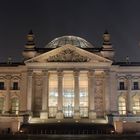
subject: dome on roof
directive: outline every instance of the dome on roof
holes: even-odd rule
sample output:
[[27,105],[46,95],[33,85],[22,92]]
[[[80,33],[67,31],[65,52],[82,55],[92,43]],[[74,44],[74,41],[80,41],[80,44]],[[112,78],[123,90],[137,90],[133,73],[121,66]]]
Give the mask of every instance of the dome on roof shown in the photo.
[[68,44],[81,48],[95,48],[91,45],[93,44],[91,44],[84,39],[76,36],[64,36],[56,38],[46,45],[45,48],[57,48]]

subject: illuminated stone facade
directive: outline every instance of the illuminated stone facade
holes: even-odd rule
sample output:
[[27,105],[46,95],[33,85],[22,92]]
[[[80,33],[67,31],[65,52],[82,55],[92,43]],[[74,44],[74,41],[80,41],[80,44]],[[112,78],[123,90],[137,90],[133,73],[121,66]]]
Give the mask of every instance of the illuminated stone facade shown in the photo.
[[125,62],[113,62],[114,52],[110,40],[110,36],[106,31],[103,36],[103,46],[99,48],[93,46],[82,38],[71,36],[66,36],[58,38],[52,41],[44,48],[36,48],[34,41],[34,35],[31,31],[27,37],[27,43],[23,52],[23,55],[25,59],[23,63],[16,63],[9,61],[6,63],[0,63],[0,122],[1,124],[0,129],[11,128],[13,132],[18,131],[21,123],[37,123],[60,122],[75,122],[110,123],[114,124],[116,131],[121,132],[125,129],[135,126],[139,128],[140,114],[140,63],[135,63],[127,61]]

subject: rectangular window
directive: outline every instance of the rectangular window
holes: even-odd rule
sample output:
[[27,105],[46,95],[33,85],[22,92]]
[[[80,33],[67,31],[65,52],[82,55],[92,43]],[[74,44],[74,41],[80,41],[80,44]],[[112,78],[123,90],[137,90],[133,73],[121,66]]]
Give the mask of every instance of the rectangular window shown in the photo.
[[138,90],[139,88],[138,82],[133,82],[133,88],[134,90]]
[[15,98],[12,98],[11,101],[11,111],[13,112],[10,112],[17,115],[19,112],[19,99]]
[[124,82],[119,82],[119,89],[121,90],[125,90],[125,87]]
[[13,90],[18,90],[18,82],[13,82]]
[[58,79],[57,74],[55,74],[51,73],[49,77],[49,94],[48,98],[49,98],[48,102],[49,110],[49,117],[55,117],[57,112],[58,102]]
[[80,91],[79,95],[80,94],[79,98],[80,112],[80,116],[83,117],[88,117],[88,79],[87,74],[80,74],[79,79],[79,93]]
[[63,109],[64,117],[72,117],[74,113],[74,79],[73,74],[69,73],[65,73],[63,77]]
[[0,82],[0,90],[4,90],[4,82]]

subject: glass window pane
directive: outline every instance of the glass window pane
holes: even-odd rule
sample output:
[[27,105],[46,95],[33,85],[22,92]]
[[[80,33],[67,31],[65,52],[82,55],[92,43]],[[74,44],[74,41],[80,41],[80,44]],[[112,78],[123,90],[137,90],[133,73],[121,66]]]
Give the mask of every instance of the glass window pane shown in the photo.
[[18,82],[13,82],[13,90],[18,90]]
[[55,117],[57,112],[58,98],[58,81],[57,74],[50,74],[49,79],[49,103],[48,101],[49,109],[49,117]]
[[124,90],[125,88],[124,82],[119,82],[119,84],[120,90]]
[[79,96],[80,111],[80,116],[83,117],[88,117],[88,79],[87,74],[82,74],[82,72],[79,76],[79,88],[80,96],[79,94],[80,98]]
[[139,88],[138,82],[133,82],[133,88],[134,90],[138,90]]
[[138,97],[134,97],[133,100],[133,113],[135,114],[140,113],[140,98]]
[[63,112],[65,117],[72,117],[74,113],[74,78],[73,74],[64,74],[63,81]]
[[4,90],[4,82],[0,82],[0,90]]
[[18,98],[12,98],[11,101],[11,105],[12,113],[17,114],[18,114],[19,110],[19,102]]
[[124,97],[119,97],[118,102],[118,106],[119,114],[121,115],[125,115],[126,113],[126,101]]

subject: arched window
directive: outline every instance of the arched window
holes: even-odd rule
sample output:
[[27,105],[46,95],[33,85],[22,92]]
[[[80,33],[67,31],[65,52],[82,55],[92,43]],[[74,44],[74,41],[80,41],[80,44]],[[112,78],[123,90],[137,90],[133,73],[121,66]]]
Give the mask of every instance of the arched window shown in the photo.
[[11,99],[11,109],[12,113],[17,115],[19,112],[19,99],[16,97],[15,97]]
[[4,98],[2,97],[0,97],[0,114],[2,114],[4,110]]
[[133,108],[133,114],[139,114],[140,112],[140,97],[136,96],[133,98],[133,105],[132,110]]
[[118,99],[118,110],[120,115],[125,115],[126,113],[126,99],[124,97],[120,96]]

